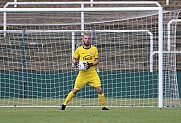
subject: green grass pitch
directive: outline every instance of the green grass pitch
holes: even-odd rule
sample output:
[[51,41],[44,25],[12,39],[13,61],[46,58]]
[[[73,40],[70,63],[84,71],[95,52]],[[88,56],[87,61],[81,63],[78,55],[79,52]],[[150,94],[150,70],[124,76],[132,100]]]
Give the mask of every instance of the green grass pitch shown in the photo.
[[157,108],[137,108],[133,107],[125,108],[112,108],[111,109],[111,106],[109,111],[102,111],[101,108],[88,108],[84,107],[80,108],[72,108],[68,107],[63,111],[58,108],[25,108],[16,107],[12,108],[0,108],[0,123],[181,123],[181,108],[165,108],[161,109]]

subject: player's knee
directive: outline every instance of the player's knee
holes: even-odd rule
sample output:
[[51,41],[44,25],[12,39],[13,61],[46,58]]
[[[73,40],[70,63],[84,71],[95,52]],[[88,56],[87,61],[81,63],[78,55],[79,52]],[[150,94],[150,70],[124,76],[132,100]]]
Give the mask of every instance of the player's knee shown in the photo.
[[98,94],[102,94],[103,92],[101,87],[96,87],[97,92]]
[[103,94],[103,92],[102,91],[98,91],[97,90],[98,94]]
[[73,89],[72,92],[74,94],[75,94],[79,91],[74,89]]

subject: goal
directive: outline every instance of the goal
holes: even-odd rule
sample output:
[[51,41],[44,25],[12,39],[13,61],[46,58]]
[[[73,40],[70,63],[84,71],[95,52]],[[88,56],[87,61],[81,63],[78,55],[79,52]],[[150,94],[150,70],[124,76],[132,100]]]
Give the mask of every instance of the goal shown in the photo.
[[[177,19],[178,11],[162,13],[162,7],[121,7],[121,4],[114,5],[107,7],[96,7],[90,8],[88,2],[81,2],[81,4],[85,3],[85,8],[52,8],[44,9],[32,8],[28,9],[18,8],[12,8],[1,9],[1,13],[6,10],[6,29],[0,31],[0,77],[0,107],[7,107],[13,106],[22,107],[57,107],[62,104],[66,96],[73,87],[78,70],[72,66],[72,55],[76,48],[81,45],[81,40],[82,34],[86,32],[91,34],[91,39],[92,45],[98,46],[100,63],[97,68],[102,83],[102,87],[106,98],[106,105],[110,107],[151,107],[180,106],[178,85],[176,77],[176,55],[172,55],[165,53],[167,46],[166,24],[172,19]],[[100,106],[95,89],[86,85],[71,101],[69,104],[70,107],[96,107]],[[171,43],[175,43],[175,39],[171,39]],[[19,20],[15,17],[24,18]],[[42,20],[38,20],[41,15]],[[163,22],[161,18],[163,16]]]

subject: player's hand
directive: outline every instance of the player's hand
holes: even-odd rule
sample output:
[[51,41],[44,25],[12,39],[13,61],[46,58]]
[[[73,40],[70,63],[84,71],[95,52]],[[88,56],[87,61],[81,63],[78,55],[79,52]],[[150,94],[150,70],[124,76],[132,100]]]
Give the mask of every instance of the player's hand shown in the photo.
[[78,62],[74,62],[76,63],[74,64],[76,68],[79,68],[79,61],[76,61]]
[[92,65],[93,67],[93,63],[91,63],[80,61],[76,61],[78,62],[74,62],[76,63],[74,64],[76,68],[78,68],[80,70],[88,70]]
[[87,69],[89,69],[92,65],[93,67],[93,63],[88,63],[87,61]]

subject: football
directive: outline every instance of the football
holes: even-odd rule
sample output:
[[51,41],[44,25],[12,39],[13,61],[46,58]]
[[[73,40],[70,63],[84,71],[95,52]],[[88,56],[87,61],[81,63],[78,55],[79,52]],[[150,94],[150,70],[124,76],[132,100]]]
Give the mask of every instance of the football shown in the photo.
[[88,66],[88,63],[84,61],[79,61],[78,68],[80,70],[87,70]]

